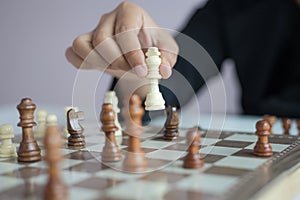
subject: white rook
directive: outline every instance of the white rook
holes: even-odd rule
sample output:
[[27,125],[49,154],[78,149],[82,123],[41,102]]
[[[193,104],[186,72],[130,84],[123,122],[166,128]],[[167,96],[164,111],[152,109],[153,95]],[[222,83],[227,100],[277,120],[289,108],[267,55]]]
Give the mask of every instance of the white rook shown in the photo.
[[150,47],[146,53],[147,58],[146,59],[146,63],[148,67],[148,74],[145,78],[149,79],[150,85],[150,90],[148,94],[147,95],[145,103],[145,109],[148,110],[160,110],[165,109],[165,102],[159,90],[158,83],[159,79],[163,78],[160,76],[159,71],[159,67],[161,63],[160,53],[157,47]]

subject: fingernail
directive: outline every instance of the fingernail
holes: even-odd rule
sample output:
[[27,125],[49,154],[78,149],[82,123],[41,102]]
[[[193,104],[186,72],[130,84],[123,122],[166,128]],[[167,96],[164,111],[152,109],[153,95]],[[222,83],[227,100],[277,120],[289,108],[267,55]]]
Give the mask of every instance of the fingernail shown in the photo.
[[139,65],[135,67],[134,68],[134,69],[136,73],[139,77],[145,77],[147,74],[147,68],[145,66]]
[[170,65],[166,64],[162,64],[160,67],[160,73],[164,79],[166,79],[170,77],[172,73],[172,67],[171,69]]

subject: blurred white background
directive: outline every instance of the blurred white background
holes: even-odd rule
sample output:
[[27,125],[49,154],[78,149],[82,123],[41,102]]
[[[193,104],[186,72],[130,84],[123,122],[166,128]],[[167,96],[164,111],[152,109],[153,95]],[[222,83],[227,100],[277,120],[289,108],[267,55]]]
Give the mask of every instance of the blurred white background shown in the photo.
[[[105,0],[53,0],[49,1],[43,0],[28,0],[24,1],[10,0],[2,0],[0,3],[0,24],[1,30],[0,45],[0,58],[1,62],[0,85],[1,96],[0,101],[0,110],[8,105],[16,106],[22,97],[31,97],[37,105],[47,105],[59,108],[63,111],[63,107],[72,104],[72,96],[73,84],[75,80],[77,71],[72,65],[68,63],[65,57],[65,49],[72,44],[73,39],[77,36],[94,28],[97,24],[102,14],[111,11],[122,1],[118,0],[103,1]],[[178,30],[182,27],[196,9],[206,2],[202,0],[191,0],[187,1],[177,0],[170,1],[146,0],[132,0],[147,10],[154,19],[161,27]],[[240,111],[239,94],[239,88],[236,84],[237,82],[234,69],[228,61],[223,73],[226,91],[227,93],[227,108],[230,113],[236,113]],[[108,75],[101,79],[98,88],[96,99],[99,98],[99,105],[103,98],[104,93],[110,85],[111,77]],[[200,107],[202,112],[210,112],[210,100],[208,92],[204,90],[199,93]],[[218,94],[218,85],[213,80],[208,83]],[[5,121],[7,119],[0,119],[0,123]],[[94,73],[92,70],[86,74]]]

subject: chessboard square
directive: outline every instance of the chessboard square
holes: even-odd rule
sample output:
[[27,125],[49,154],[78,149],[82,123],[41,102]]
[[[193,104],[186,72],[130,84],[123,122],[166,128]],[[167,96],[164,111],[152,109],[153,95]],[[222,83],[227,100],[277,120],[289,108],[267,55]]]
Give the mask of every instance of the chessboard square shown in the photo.
[[[284,150],[290,146],[286,144],[280,144],[270,143],[271,147],[272,147],[272,151],[275,152],[280,152]],[[246,149],[251,149],[253,150],[255,146],[256,143],[254,143],[250,145],[245,148]]]
[[6,163],[2,162],[1,164],[0,173],[1,174],[5,173],[10,172],[21,167],[22,167],[24,166],[13,163]]
[[72,171],[86,172],[91,173],[95,173],[102,170],[109,168],[101,163],[97,162],[83,162],[68,168],[67,170]]
[[163,171],[176,174],[183,174],[187,175],[198,174],[204,171],[210,167],[212,166],[212,165],[208,163],[204,163],[204,166],[200,167],[202,168],[195,169],[191,169],[183,168],[183,165],[184,161],[182,160],[178,160],[172,163],[167,167],[163,168],[162,171]]
[[100,199],[98,198],[102,195],[101,194],[99,191],[95,190],[88,189],[86,188],[76,187],[73,187],[69,188],[69,199]]
[[240,148],[244,148],[248,146],[254,142],[235,141],[227,140],[223,140],[221,141],[216,143],[215,146],[231,147]]
[[202,148],[198,151],[202,154],[209,154],[218,155],[227,156],[231,155],[240,150],[242,149],[238,148],[227,147],[217,146],[208,146],[203,148]]
[[299,139],[299,137],[283,135],[270,135],[269,138],[269,143],[273,143],[284,144],[290,145],[294,143]]
[[17,169],[11,172],[11,171],[7,173],[3,174],[3,175],[12,177],[17,178],[24,179],[28,179],[41,174],[47,173],[47,170],[43,168],[33,167],[25,166],[25,167]]
[[232,156],[228,156],[230,157],[226,157],[220,160],[213,164],[216,166],[232,167],[233,168],[244,169],[253,170],[255,169],[262,164],[268,159],[266,158],[252,158],[248,157]]
[[207,138],[205,137],[200,139],[202,140],[200,141],[202,146],[212,145],[220,141],[220,139],[216,138]]
[[183,179],[180,181],[178,181],[176,185],[175,185],[177,189],[192,191],[210,193],[220,195],[232,187],[238,182],[238,177],[220,175],[206,174],[196,174]]
[[[157,199],[162,199],[168,189],[168,184],[165,182],[150,182],[139,180],[141,181],[130,181],[123,183],[120,184],[113,188],[109,189],[106,191],[107,197],[108,197],[119,199],[150,199],[148,200]],[[134,190],[131,189],[134,188]]]
[[170,172],[164,171],[154,171],[141,178],[142,180],[154,182],[168,182],[169,184],[174,183],[182,179],[183,178],[187,177],[187,174],[183,174]]
[[191,191],[174,189],[167,192],[163,198],[165,200],[170,200],[179,199],[184,200],[182,199],[191,200],[217,200],[221,198],[217,196],[216,195],[202,192],[196,191]]
[[69,185],[73,185],[79,182],[89,178],[91,177],[91,174],[90,173],[82,172],[73,171],[69,171],[63,170],[65,171],[62,171],[61,175],[63,180],[65,184],[71,186]]
[[243,142],[256,142],[257,140],[257,136],[253,134],[254,135],[250,134],[241,134],[237,133],[235,134],[225,138],[224,140],[240,141]]
[[177,143],[169,146],[164,149],[171,150],[186,151],[187,151],[189,146],[185,143],[183,143],[179,142],[181,143]]
[[88,143],[105,143],[105,137],[102,135],[93,135],[95,136],[90,136],[85,138],[85,141]]
[[225,156],[218,155],[208,154],[206,155],[202,155],[202,156],[205,161],[205,163],[212,163],[212,164],[217,161],[225,157]]
[[117,180],[106,178],[92,177],[87,179],[86,179],[75,184],[73,185],[76,187],[84,188],[101,191],[102,189],[102,191],[106,189],[114,186],[118,183],[120,183],[123,181]]
[[243,169],[232,168],[228,167],[213,166],[209,168],[203,172],[209,174],[214,174],[230,176],[242,176],[250,172],[252,172],[251,170]]
[[164,148],[171,145],[175,144],[175,142],[163,141],[145,140],[147,141],[141,142],[141,147],[145,148],[160,149]]
[[[75,160],[67,159],[63,159],[60,165],[62,169],[64,168],[68,168],[74,165],[76,165],[82,162],[81,160]],[[41,162],[37,162],[27,165],[30,167],[44,168],[48,168],[48,166],[46,162],[47,161],[39,161]]]
[[101,153],[105,144],[103,143],[104,144],[99,144],[87,147],[87,149],[89,152],[94,151],[92,152],[97,152]]
[[2,183],[0,189],[0,191],[3,191],[8,189],[25,183],[24,182],[22,179],[18,179],[14,177],[8,177],[0,176],[0,182]]
[[117,171],[113,169],[108,169],[97,172],[93,175],[96,177],[103,178],[103,179],[120,180],[130,180],[137,179],[143,176],[143,174],[126,173],[119,171]]
[[[79,151],[73,152],[67,155],[66,154],[66,158],[69,160],[70,159],[79,160],[83,160],[87,161],[88,160],[95,159],[95,156],[98,157],[102,156],[101,155],[100,153],[93,152],[92,154],[90,151],[86,150],[81,150]],[[97,156],[96,155],[97,154]]]
[[149,158],[154,159],[158,159],[174,161],[179,159],[187,154],[187,152],[182,151],[168,150],[162,149],[164,150],[159,149],[161,150],[154,151],[146,154],[146,157]]

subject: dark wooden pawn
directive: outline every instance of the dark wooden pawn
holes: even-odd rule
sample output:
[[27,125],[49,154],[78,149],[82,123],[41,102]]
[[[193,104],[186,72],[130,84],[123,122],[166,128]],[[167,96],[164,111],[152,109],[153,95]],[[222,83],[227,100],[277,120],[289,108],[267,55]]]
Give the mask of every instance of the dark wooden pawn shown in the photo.
[[163,136],[165,140],[172,140],[177,139],[179,135],[178,128],[179,121],[178,120],[178,110],[176,106],[171,106],[169,105],[166,110],[167,114],[167,118],[165,123],[164,126],[164,136]]
[[118,129],[114,122],[115,114],[113,110],[112,104],[106,103],[105,102],[102,106],[102,110],[100,115],[100,119],[102,123],[102,129],[105,133],[106,138],[105,139],[105,144],[102,151],[101,156],[101,160],[104,162],[116,162],[121,160],[122,156],[119,148],[116,143],[115,133]]
[[184,159],[184,162],[183,167],[186,168],[194,169],[196,168],[200,168],[203,166],[204,162],[204,160],[199,152],[199,146],[201,145],[200,141],[201,137],[200,132],[198,128],[194,128],[190,130],[189,130],[186,137],[189,146],[188,151],[188,153]]
[[268,136],[271,134],[270,131],[271,126],[267,120],[261,120],[256,123],[256,135],[258,136],[258,140],[254,148],[254,155],[261,157],[268,157],[273,155],[272,148],[270,144],[269,145]]
[[289,135],[289,133],[291,126],[292,120],[289,118],[282,118],[282,126],[284,130],[284,134],[287,135]]
[[57,125],[57,118],[53,116],[48,116],[47,121],[47,125],[44,139],[44,143],[46,151],[45,159],[48,165],[48,172],[49,176],[48,181],[45,188],[44,195],[44,199],[49,200],[69,199],[68,198],[68,189],[67,187],[62,180],[61,177],[60,170],[61,172],[60,166],[63,156],[60,149],[61,149],[63,141],[62,140],[60,131]]
[[68,138],[68,146],[72,148],[76,148],[81,149],[79,148],[84,148],[86,144],[84,134],[83,136],[84,130],[84,129],[79,122],[79,121],[83,120],[83,112],[79,111],[80,112],[75,112],[75,109],[69,109],[67,113],[67,129],[70,135]]
[[18,161],[25,162],[30,162],[37,161],[41,159],[40,149],[35,139],[34,138],[32,127],[37,125],[34,121],[34,112],[36,108],[36,106],[32,101],[30,98],[23,98],[17,108],[20,114],[20,121],[18,124],[18,126],[22,127],[22,140],[19,147],[18,156]]
[[145,157],[144,151],[142,150],[140,142],[140,138],[143,132],[142,125],[142,120],[141,119],[144,114],[144,110],[142,106],[142,102],[139,97],[139,96],[135,94],[130,98],[129,103],[129,115],[131,120],[128,120],[127,123],[126,133],[129,137],[128,153],[127,151],[126,154],[123,165],[123,169],[128,172],[144,172],[147,168],[147,161]]
[[142,106],[142,102],[140,98],[137,94],[133,94],[130,98],[128,103],[127,104],[125,100],[125,106],[123,110],[122,109],[122,113],[126,126],[125,131],[123,131],[123,135],[128,136],[129,136],[129,134],[133,135],[134,133],[135,132],[130,129],[132,129],[136,131],[139,129],[139,133],[142,132],[143,132],[142,123],[142,118],[145,112]]

